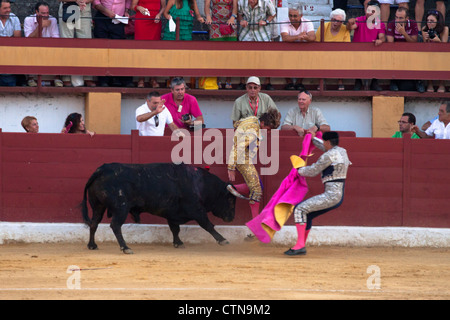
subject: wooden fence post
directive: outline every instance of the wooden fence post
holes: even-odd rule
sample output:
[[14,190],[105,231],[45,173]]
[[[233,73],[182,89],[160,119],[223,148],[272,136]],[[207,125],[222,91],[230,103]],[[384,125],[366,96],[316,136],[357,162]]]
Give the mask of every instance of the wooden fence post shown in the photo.
[[412,160],[411,162],[412,152],[412,140],[410,136],[405,136],[402,138],[403,144],[403,155],[402,178],[402,210],[401,225],[404,226],[404,222],[409,220],[405,217],[409,216],[410,212],[411,192],[410,193],[411,187],[410,188],[411,180],[411,168]]

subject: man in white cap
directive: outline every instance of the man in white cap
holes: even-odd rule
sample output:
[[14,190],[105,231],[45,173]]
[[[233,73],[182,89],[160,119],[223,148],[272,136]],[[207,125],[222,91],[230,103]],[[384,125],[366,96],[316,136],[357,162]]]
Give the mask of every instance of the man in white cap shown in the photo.
[[278,110],[277,106],[269,95],[260,92],[261,88],[261,84],[259,78],[254,76],[248,78],[246,85],[246,91],[248,92],[235,100],[232,112],[231,117],[233,124],[237,121],[241,119],[246,118],[250,116],[255,116],[259,118],[261,115],[265,113],[271,108]]

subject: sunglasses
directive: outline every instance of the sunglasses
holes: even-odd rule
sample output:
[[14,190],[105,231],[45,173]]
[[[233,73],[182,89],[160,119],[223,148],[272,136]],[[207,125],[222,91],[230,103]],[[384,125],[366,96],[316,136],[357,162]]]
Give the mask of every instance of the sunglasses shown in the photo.
[[158,127],[159,125],[159,119],[158,115],[156,115],[154,116],[155,122],[155,127]]

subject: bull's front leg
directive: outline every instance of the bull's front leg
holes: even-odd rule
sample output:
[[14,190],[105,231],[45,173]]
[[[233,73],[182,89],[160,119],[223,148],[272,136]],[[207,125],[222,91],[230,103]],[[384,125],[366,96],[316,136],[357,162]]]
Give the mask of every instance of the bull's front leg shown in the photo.
[[173,235],[173,246],[176,248],[184,248],[184,244],[179,237],[180,228],[179,224],[172,223],[169,221],[168,220],[169,227]]
[[205,215],[202,216],[204,217],[200,219],[196,219],[197,222],[201,227],[212,235],[219,245],[228,245],[229,243],[222,235],[215,230],[214,226],[209,220],[205,211]]

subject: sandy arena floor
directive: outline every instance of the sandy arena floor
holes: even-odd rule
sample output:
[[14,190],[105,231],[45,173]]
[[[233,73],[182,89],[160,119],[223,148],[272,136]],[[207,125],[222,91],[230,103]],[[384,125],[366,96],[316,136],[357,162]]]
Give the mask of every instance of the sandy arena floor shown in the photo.
[[191,299],[332,299],[450,299],[450,249],[414,248],[309,247],[307,255],[300,257],[288,257],[282,254],[287,248],[253,242],[229,245],[224,247],[213,244],[187,244],[185,249],[174,249],[171,245],[159,244],[129,244],[136,254],[129,255],[121,254],[116,243],[99,243],[99,250],[89,251],[84,243],[66,244],[5,244],[0,246],[0,299],[168,299],[172,300]]

